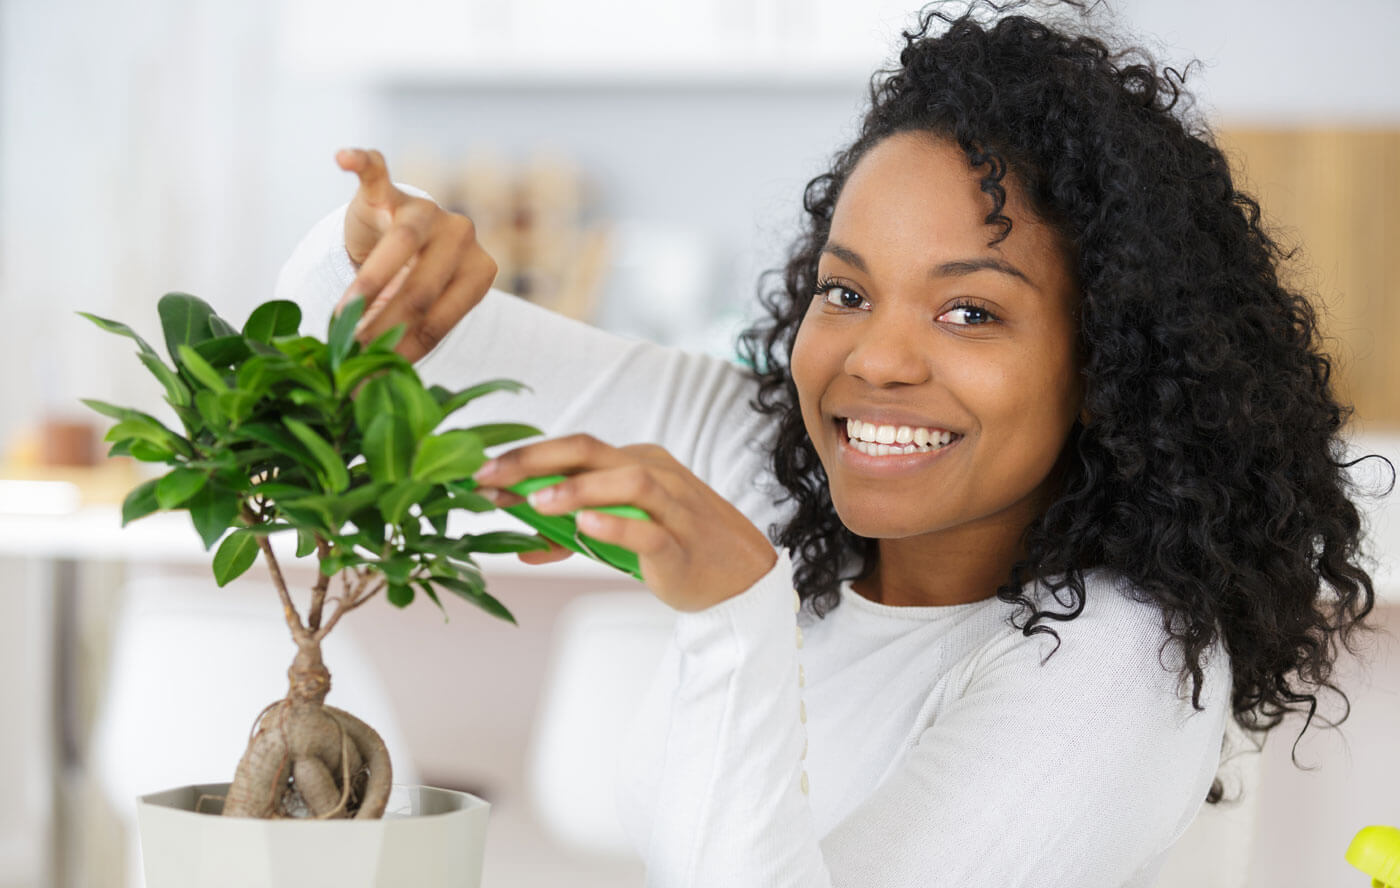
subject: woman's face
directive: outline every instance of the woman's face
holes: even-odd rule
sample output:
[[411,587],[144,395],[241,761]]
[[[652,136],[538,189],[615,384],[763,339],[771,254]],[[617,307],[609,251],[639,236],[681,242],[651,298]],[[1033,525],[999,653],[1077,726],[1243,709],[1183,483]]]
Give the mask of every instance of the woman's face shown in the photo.
[[885,138],[858,162],[839,197],[818,269],[819,288],[798,331],[790,363],[806,428],[827,473],[834,505],[843,523],[863,538],[897,539],[995,525],[1018,533],[1048,505],[1053,482],[1049,477],[1080,408],[1081,394],[1074,315],[1077,297],[1072,271],[1053,231],[1031,216],[1009,176],[1004,214],[1014,222],[1011,234],[994,247],[987,244],[998,231],[984,222],[992,201],[978,189],[981,176],[956,145],[926,134],[906,133]]

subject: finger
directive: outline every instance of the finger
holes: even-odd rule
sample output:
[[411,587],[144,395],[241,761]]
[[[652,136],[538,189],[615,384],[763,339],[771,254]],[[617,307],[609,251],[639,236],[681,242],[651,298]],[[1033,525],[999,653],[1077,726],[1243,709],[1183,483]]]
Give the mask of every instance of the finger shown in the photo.
[[458,270],[459,259],[475,241],[470,222],[461,216],[450,217],[442,216],[442,223],[426,240],[426,244],[416,255],[411,269],[393,293],[382,292],[375,302],[375,312],[366,314],[362,335],[369,340],[400,323],[409,324],[409,336],[429,338],[434,346],[448,330],[421,330],[431,308],[448,287]]
[[395,350],[411,361],[416,361],[429,352],[461,321],[464,316],[481,302],[495,277],[497,266],[484,250],[476,246],[464,270],[462,261],[458,263],[458,273],[448,285],[446,290],[429,307],[426,315],[410,326],[407,334]]
[[526,502],[525,498],[510,491],[488,487],[478,487],[475,492],[488,500],[498,508],[506,508]]
[[374,305],[391,280],[416,256],[427,239],[428,223],[420,213],[400,213],[400,217],[379,241],[361,265],[354,279],[339,303],[338,309],[358,295],[365,295],[367,310]]
[[507,487],[529,478],[560,474],[571,474],[588,468],[603,468],[625,464],[629,459],[621,450],[586,434],[574,434],[516,448],[487,461],[472,477],[480,484],[498,488]]
[[570,476],[563,481],[530,494],[527,500],[540,514],[551,515],[565,514],[585,509],[609,506],[626,505],[642,509],[655,522],[680,530],[688,528],[693,522],[682,517],[695,499],[684,475],[656,466],[629,463],[617,467],[587,471]]
[[620,546],[648,559],[675,559],[683,556],[682,548],[676,536],[668,530],[664,524],[586,510],[578,513],[576,520],[579,531],[597,540]]
[[385,160],[380,151],[350,148],[340,150],[336,155],[337,164],[345,171],[355,173],[359,180],[359,187],[368,202],[375,205],[385,205],[394,203],[400,193],[394,186],[389,176]]

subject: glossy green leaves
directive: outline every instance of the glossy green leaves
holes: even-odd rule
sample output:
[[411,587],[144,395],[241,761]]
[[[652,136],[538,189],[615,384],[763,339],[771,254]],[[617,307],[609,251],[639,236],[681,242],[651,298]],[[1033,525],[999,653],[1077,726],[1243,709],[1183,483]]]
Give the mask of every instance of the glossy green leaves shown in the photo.
[[91,315],[83,315],[105,331],[134,340],[141,361],[160,383],[175,421],[93,399],[84,403],[115,422],[107,435],[113,452],[168,466],[166,473],[135,488],[122,504],[124,524],[163,510],[185,511],[206,548],[213,550],[213,572],[221,586],[246,572],[256,560],[261,536],[284,530],[296,531],[298,557],[317,554],[322,573],[371,570],[383,576],[390,603],[405,607],[421,592],[438,605],[444,589],[503,619],[511,619],[508,610],[488,594],[472,555],[482,552],[516,552],[545,547],[539,537],[509,532],[451,537],[446,534],[448,516],[455,510],[486,511],[495,507],[475,492],[469,476],[485,461],[485,448],[540,434],[531,426],[507,422],[441,430],[444,419],[482,395],[526,388],[511,380],[489,380],[458,391],[424,386],[410,362],[393,351],[403,331],[396,328],[364,346],[354,336],[365,306],[357,299],[332,320],[324,341],[298,332],[302,312],[294,303],[273,300],[255,308],[239,330],[194,295],[171,293],[157,305],[167,354],[163,357],[126,324]]

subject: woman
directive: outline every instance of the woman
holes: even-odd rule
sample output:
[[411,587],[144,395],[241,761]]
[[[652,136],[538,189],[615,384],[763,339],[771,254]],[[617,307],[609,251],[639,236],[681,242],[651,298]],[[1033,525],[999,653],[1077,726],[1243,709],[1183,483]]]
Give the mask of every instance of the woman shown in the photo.
[[[1359,521],[1340,466],[1342,417],[1307,300],[1278,283],[1279,252],[1206,132],[1178,113],[1179,85],[1141,58],[1019,16],[950,19],[933,12],[908,39],[897,70],[878,75],[859,137],[805,191],[806,223],[778,287],[764,296],[770,318],[744,337],[755,372],[610,337],[494,293],[481,298],[494,271],[463,220],[392,188],[378,155],[347,151],[340,162],[362,179],[348,214],[323,221],[288,264],[283,292],[327,309],[342,291],[376,297],[364,334],[410,322],[409,351],[429,377],[515,376],[541,393],[494,408],[572,435],[522,447],[491,461],[477,479],[497,489],[534,474],[571,475],[534,505],[545,513],[575,510],[586,533],[637,550],[649,589],[679,612],[675,637],[625,752],[624,813],[657,886],[1151,885],[1164,857],[1215,786],[1225,721],[1266,732],[1292,710],[1313,716],[1336,653],[1372,608],[1371,580],[1358,564]],[[647,509],[650,523],[585,511],[616,502]]]

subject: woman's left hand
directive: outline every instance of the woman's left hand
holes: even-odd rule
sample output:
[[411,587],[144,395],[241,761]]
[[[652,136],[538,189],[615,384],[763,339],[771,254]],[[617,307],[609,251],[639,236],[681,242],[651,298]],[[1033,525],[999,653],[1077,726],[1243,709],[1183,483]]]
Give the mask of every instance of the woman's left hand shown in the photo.
[[[743,592],[764,576],[777,561],[777,553],[764,534],[730,503],[705,484],[660,446],[648,444],[613,447],[589,435],[579,434],[520,447],[489,461],[474,477],[482,487],[503,488],[531,477],[562,474],[568,479],[529,496],[530,504],[541,514],[558,515],[582,509],[576,517],[578,529],[589,536],[630,549],[638,554],[641,571],[649,588],[662,601],[678,611],[700,611]],[[650,521],[588,511],[591,506],[632,505],[650,514]]]

